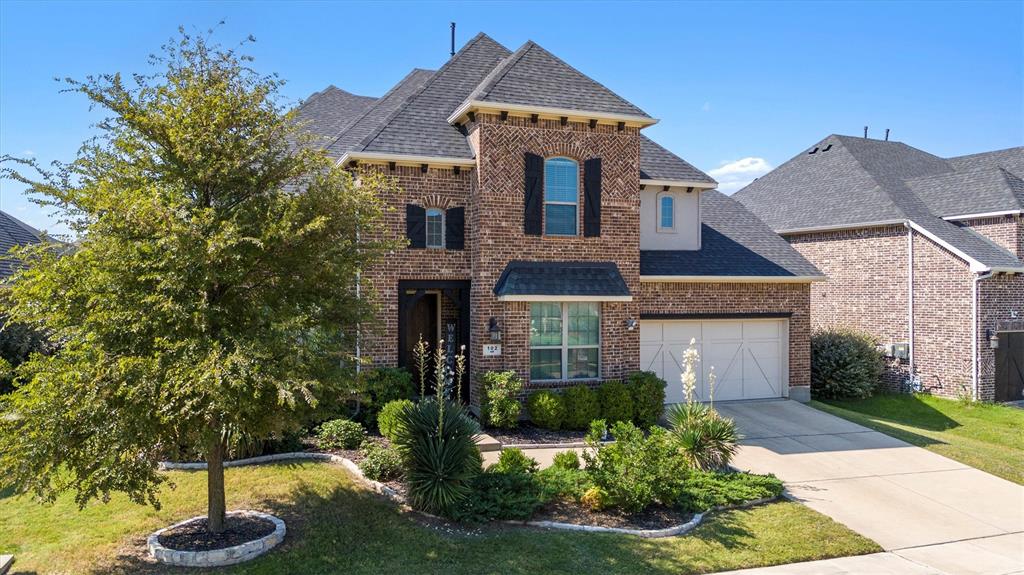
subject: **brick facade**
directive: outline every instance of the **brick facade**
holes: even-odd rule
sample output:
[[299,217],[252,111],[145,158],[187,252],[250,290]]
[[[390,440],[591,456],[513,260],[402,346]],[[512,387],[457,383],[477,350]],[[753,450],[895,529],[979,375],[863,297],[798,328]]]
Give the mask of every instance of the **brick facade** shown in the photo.
[[1001,246],[1014,253],[1024,261],[1024,216],[1017,214],[1012,215],[973,219],[956,222],[981,234]]
[[978,379],[979,397],[986,398],[994,397],[995,351],[990,346],[986,330],[997,330],[999,322],[1024,319],[1024,275],[1009,276],[1004,274],[980,281],[978,287],[979,307],[978,328],[977,332],[979,356],[979,374]]

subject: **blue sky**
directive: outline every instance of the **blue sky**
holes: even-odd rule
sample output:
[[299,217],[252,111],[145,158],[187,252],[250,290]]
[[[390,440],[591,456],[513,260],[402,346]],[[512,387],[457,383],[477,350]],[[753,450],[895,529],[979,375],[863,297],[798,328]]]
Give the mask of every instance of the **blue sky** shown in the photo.
[[[0,2],[0,154],[34,157],[42,161],[70,160],[99,117],[81,96],[61,93],[53,77],[82,77],[93,73],[145,71],[146,58],[182,25],[203,30],[224,19],[214,38],[230,46],[252,33],[258,41],[249,48],[260,71],[276,72],[289,81],[283,94],[294,103],[331,83],[357,94],[381,95],[413,67],[438,68],[448,58],[450,20],[458,22],[457,45],[482,30],[513,50],[530,38],[662,121],[645,132],[713,176],[730,192],[830,133],[861,134],[865,124],[877,138],[889,127],[893,138],[945,157],[1024,144],[1024,2],[795,2],[426,3],[240,2]],[[61,231],[48,214],[25,200],[20,183],[0,182],[0,208],[37,227]]]

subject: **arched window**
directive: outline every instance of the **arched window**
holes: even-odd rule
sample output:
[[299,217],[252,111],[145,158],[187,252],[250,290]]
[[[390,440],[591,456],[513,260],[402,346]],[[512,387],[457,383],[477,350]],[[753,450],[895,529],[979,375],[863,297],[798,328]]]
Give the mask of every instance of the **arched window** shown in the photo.
[[441,209],[431,208],[426,210],[426,248],[444,248],[444,213]]
[[577,236],[578,208],[579,197],[578,192],[579,171],[577,162],[565,157],[556,157],[545,160],[544,185],[545,235]]
[[659,195],[658,206],[658,229],[667,231],[674,230],[674,224],[675,220],[674,215],[674,197],[669,194]]

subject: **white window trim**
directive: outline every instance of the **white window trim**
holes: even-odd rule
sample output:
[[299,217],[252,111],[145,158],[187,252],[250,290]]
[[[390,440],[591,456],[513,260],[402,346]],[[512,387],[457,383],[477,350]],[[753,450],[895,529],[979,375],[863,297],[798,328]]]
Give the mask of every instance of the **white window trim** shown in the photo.
[[[544,184],[542,192],[543,196],[543,228],[544,236],[559,237],[578,237],[580,234],[579,230],[580,206],[580,201],[579,162],[572,158],[564,156],[553,156],[544,158],[543,169],[545,173]],[[576,169],[576,202],[552,201],[547,201],[547,188],[548,182],[546,176],[546,169],[548,161],[556,159],[564,159],[572,162]],[[567,234],[549,233],[547,230],[547,212],[546,207],[549,205],[567,205],[575,207],[574,230],[572,234]]]
[[[590,345],[568,345],[568,309],[570,303],[592,303],[586,302],[572,301],[574,302],[545,302],[549,303],[559,303],[561,311],[562,341],[561,345],[541,346],[528,345],[530,352],[535,349],[540,350],[561,349],[561,373],[559,378],[551,379],[534,379],[530,377],[530,382],[571,382],[592,381],[601,379],[603,354],[601,353],[602,341],[601,316],[602,312],[600,304],[598,304],[598,343]],[[568,378],[568,358],[570,349],[596,349],[598,353],[597,372],[596,377],[574,378]]]
[[[446,211],[440,208],[432,207],[425,210],[424,232],[425,236],[424,240],[424,244],[427,249],[445,249]],[[428,242],[430,237],[429,230],[429,220],[431,212],[437,212],[440,216],[440,224],[441,228],[440,239],[440,245],[432,245]]]
[[[677,215],[678,210],[677,207],[678,201],[674,194],[670,192],[659,192],[656,197],[656,231],[659,233],[677,233],[677,228],[676,224],[678,220]],[[662,199],[666,197],[670,198],[672,202],[672,221],[673,225],[670,227],[663,227],[662,224]]]

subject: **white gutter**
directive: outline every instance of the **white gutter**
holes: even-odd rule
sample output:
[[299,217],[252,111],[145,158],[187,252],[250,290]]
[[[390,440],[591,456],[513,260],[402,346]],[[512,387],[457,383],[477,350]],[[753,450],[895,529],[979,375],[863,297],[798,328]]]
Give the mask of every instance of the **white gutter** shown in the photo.
[[909,372],[912,384],[915,376],[915,333],[914,310],[914,229],[908,224],[906,225],[908,241],[908,321],[909,343],[908,357],[909,363]]
[[712,183],[680,180],[641,179],[640,180],[641,185],[658,187],[659,186],[664,186],[685,188],[690,187],[694,188],[698,191],[709,190],[717,187],[717,182]]
[[541,116],[548,116],[557,118],[564,117],[587,120],[591,119],[604,120],[612,122],[624,122],[644,127],[656,124],[659,120],[644,116],[631,115],[560,108],[473,100],[468,100],[459,106],[447,119],[448,123],[453,124],[457,122],[472,109],[477,109],[529,113],[535,113]]
[[978,397],[978,354],[979,350],[978,345],[978,290],[980,281],[992,277],[993,271],[975,275],[973,279],[972,308],[972,396],[975,401]]
[[960,220],[977,219],[991,217],[1015,215],[1021,215],[1023,210],[1007,210],[1005,211],[1001,211],[981,213],[976,213],[942,217],[943,220],[951,221],[952,220]]
[[[935,243],[956,255],[968,263],[971,272],[978,273],[984,273],[994,271],[991,267],[984,264],[947,242],[911,220],[907,220],[908,225]],[[1016,271],[1024,271],[1023,267]]]
[[828,278],[824,276],[712,276],[658,275],[640,275],[640,282],[664,282],[687,283],[806,283],[824,281]]

